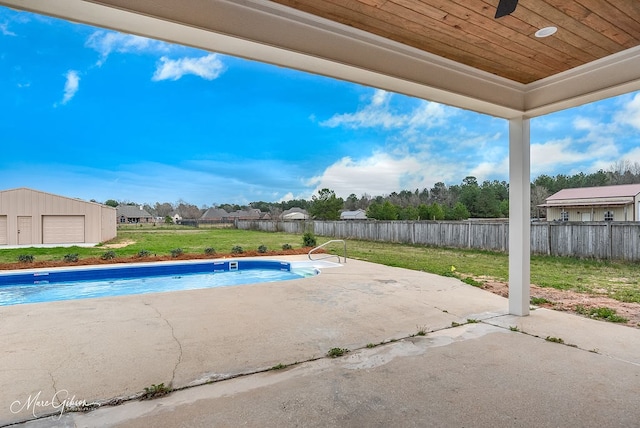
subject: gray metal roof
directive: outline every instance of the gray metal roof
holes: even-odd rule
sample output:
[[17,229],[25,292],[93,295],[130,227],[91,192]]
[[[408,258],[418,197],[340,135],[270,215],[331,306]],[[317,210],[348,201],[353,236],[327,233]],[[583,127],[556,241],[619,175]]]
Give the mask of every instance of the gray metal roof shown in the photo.
[[117,217],[122,217],[123,216],[127,218],[147,218],[154,217],[140,206],[136,205],[120,205],[116,208],[117,210]]
[[559,200],[586,199],[605,198],[628,197],[634,197],[640,193],[640,184],[628,184],[626,185],[604,186],[594,187],[576,188],[564,189],[552,195],[546,199],[547,203]]

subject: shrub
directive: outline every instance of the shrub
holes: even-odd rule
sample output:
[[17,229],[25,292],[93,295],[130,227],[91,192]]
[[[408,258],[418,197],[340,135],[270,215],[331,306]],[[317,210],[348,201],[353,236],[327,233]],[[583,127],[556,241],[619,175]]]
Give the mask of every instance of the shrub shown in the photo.
[[349,349],[343,348],[339,348],[335,347],[337,348],[332,348],[327,352],[327,356],[334,358],[340,357],[349,352]]
[[71,253],[64,255],[63,259],[64,261],[65,262],[77,262],[79,258],[78,254],[76,253]]
[[466,277],[462,279],[462,283],[463,282],[472,286],[477,287],[483,287],[484,283],[481,282],[474,279],[470,277]]
[[171,392],[171,388],[164,385],[164,383],[161,383],[157,385],[152,383],[151,387],[145,387],[144,389],[145,391],[139,399],[144,400],[152,399],[164,396]]
[[287,367],[287,365],[280,363],[276,365],[272,367],[271,366],[271,370],[279,370],[283,369]]
[[102,260],[111,260],[117,257],[115,252],[110,250],[110,251],[105,252],[101,257]]
[[267,251],[267,247],[264,245],[260,245],[258,248],[258,253],[266,253]]
[[530,303],[534,305],[551,304],[552,302],[545,298],[537,297],[531,297],[530,299]]
[[137,257],[143,258],[145,257],[149,257],[151,254],[151,252],[145,249],[141,249],[137,254]]
[[22,254],[17,257],[18,261],[24,263],[32,263],[35,259],[35,257],[33,255],[29,254]]
[[216,250],[212,247],[207,247],[204,249],[204,253],[208,255],[211,255],[216,254]]
[[232,254],[240,254],[244,253],[244,251],[242,247],[237,245],[233,247],[231,251]]
[[183,249],[181,248],[176,248],[171,250],[170,249],[170,253],[173,258],[175,258],[181,256],[183,253]]
[[440,275],[440,276],[457,278],[458,277],[455,271],[449,270],[451,269],[445,269]]
[[314,247],[318,244],[316,238],[313,233],[309,232],[305,232],[303,236],[303,246],[306,247]]
[[289,244],[287,243],[282,245],[282,250],[291,250],[292,248],[293,247]]
[[581,305],[576,305],[575,310],[577,313],[589,316],[593,318],[600,319],[616,323],[626,323],[628,319],[619,315],[617,315],[617,311],[615,309],[606,307],[592,308],[589,309]]

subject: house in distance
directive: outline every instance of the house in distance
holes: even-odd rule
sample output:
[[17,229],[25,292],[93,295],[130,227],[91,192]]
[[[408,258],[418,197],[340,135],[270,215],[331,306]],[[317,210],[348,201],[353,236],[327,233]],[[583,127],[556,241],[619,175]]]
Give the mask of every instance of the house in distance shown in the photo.
[[350,211],[342,211],[340,214],[340,219],[343,220],[364,220],[368,219],[367,214],[366,216],[366,211],[362,209],[356,209],[358,210]]
[[285,211],[284,210],[280,216],[281,220],[308,220],[310,217],[309,213],[304,209],[297,207],[293,207]]
[[640,221],[640,184],[621,185],[563,189],[547,198],[545,203],[538,206],[546,209],[548,221]]
[[118,205],[117,210],[117,216],[119,224],[131,224],[150,223],[154,223],[155,221],[154,217],[141,206],[135,205]]

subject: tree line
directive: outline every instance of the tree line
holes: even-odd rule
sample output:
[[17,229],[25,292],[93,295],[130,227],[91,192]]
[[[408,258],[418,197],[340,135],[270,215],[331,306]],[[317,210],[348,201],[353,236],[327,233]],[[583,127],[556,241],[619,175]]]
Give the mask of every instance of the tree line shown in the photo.
[[[321,190],[309,200],[297,199],[280,202],[257,201],[246,205],[230,204],[226,203],[213,206],[229,212],[241,210],[256,209],[270,214],[272,218],[277,218],[286,210],[295,207],[307,210],[312,218],[327,220],[338,220],[342,211],[365,210],[369,219],[386,220],[463,220],[469,218],[498,218],[509,217],[509,187],[507,182],[498,180],[478,182],[476,177],[468,176],[459,184],[449,186],[442,182],[438,182],[430,189],[403,190],[386,195],[373,196],[366,194],[359,196],[352,193],[345,199],[336,196],[334,191],[326,188]],[[559,174],[555,176],[541,175],[531,182],[531,217],[544,216],[544,211],[536,206],[544,203],[546,198],[562,189],[571,188],[640,183],[640,164],[636,162],[621,161],[613,164],[608,170],[602,170],[589,174],[579,173],[572,175]],[[153,205],[142,204],[144,209],[152,215],[165,218],[176,213],[185,219],[199,219],[209,206],[198,207],[181,200],[176,203],[164,202],[157,202]],[[139,205],[132,202],[111,200],[104,203],[115,207],[121,204]]]

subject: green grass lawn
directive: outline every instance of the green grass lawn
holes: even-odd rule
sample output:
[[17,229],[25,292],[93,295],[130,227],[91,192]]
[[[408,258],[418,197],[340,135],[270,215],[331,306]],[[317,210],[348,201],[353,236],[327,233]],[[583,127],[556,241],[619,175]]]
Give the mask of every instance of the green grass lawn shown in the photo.
[[[451,275],[451,266],[455,267],[456,273],[469,276],[481,282],[483,278],[491,278],[502,281],[508,281],[508,254],[472,250],[435,248],[397,244],[357,241],[348,241],[348,253],[350,257],[382,264],[444,275]],[[539,286],[608,296],[620,301],[640,303],[640,265],[636,263],[588,260],[563,257],[531,256],[531,282]]]
[[[16,262],[20,254],[32,254],[37,261],[62,260],[65,254],[76,253],[80,258],[99,257],[108,251],[114,251],[118,257],[129,257],[137,255],[141,250],[146,250],[153,254],[160,256],[169,256],[172,249],[181,248],[185,253],[202,254],[207,247],[215,249],[216,253],[225,254],[231,253],[232,247],[241,246],[245,251],[256,250],[262,245],[266,246],[268,250],[281,250],[284,244],[289,244],[294,248],[302,248],[302,235],[298,235],[282,233],[269,233],[221,228],[212,228],[202,229],[178,226],[161,226],[153,227],[145,225],[144,227],[126,226],[118,229],[118,233],[115,239],[97,247],[89,248],[75,247],[0,249],[0,263],[7,263]],[[132,242],[123,248],[108,248],[112,244],[118,244]]]
[[[217,228],[201,229],[178,226],[152,226],[134,226],[119,228],[117,238],[107,244],[133,242],[124,248],[110,249],[104,245],[92,248],[28,248],[0,250],[0,262],[15,262],[20,254],[32,254],[37,261],[62,260],[65,254],[77,253],[80,258],[99,257],[111,249],[119,257],[130,257],[145,249],[156,256],[169,255],[172,249],[181,248],[185,253],[203,254],[206,247],[214,248],[218,254],[228,254],[234,246],[240,246],[246,251],[255,250],[263,244],[270,250],[280,250],[284,244],[289,244],[294,248],[302,248],[302,235]],[[347,245],[348,257],[382,264],[444,275],[451,275],[451,266],[455,266],[456,273],[480,281],[487,278],[508,281],[508,258],[506,254],[472,250],[435,248],[398,244],[348,240]],[[531,260],[531,283],[541,286],[608,296],[625,302],[640,302],[640,265],[635,263],[612,262],[541,256],[533,256]],[[331,252],[342,255],[342,246],[338,244],[326,248]],[[331,239],[318,237],[318,245]]]

